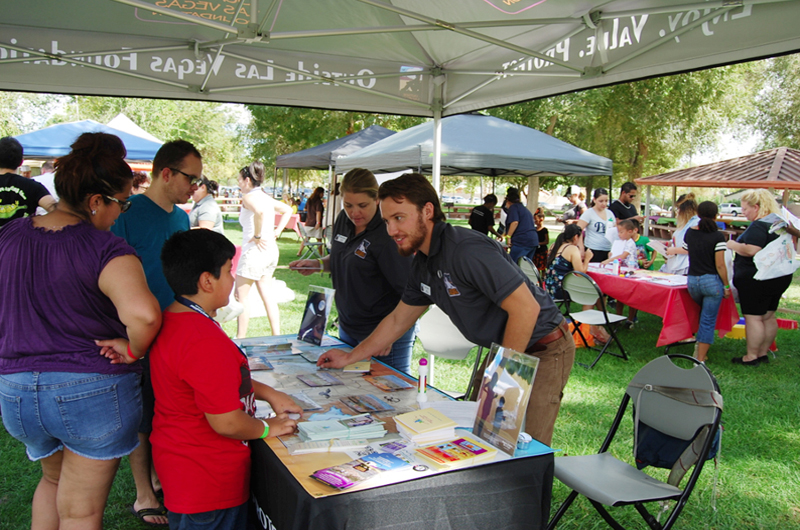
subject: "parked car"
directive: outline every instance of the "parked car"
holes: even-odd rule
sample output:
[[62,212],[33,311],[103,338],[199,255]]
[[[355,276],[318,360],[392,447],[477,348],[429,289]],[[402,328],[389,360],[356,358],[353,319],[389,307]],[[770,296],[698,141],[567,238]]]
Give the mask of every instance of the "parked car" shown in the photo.
[[734,203],[723,203],[719,205],[719,214],[730,214],[734,216],[738,216],[741,212],[741,206]]
[[[667,212],[667,210],[665,210],[657,205],[653,204],[650,204],[650,214],[653,215],[661,215]],[[641,205],[642,215],[644,215],[646,206],[647,205],[643,204]]]

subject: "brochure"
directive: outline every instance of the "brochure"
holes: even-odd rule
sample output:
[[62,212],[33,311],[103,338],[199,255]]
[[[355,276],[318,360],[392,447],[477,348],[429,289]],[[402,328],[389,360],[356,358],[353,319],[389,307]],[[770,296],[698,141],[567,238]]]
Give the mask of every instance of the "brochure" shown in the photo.
[[290,393],[289,395],[296,404],[301,407],[304,412],[309,411],[322,410],[322,406],[321,406],[303,392],[297,392],[295,393]]
[[303,341],[320,346],[321,346],[331,308],[333,301],[335,290],[333,289],[311,285],[309,288],[309,292],[305,307],[305,311],[301,323],[297,338]]
[[322,469],[313,473],[311,477],[338,489],[346,489],[370,479],[382,473],[408,468],[410,464],[389,453],[373,453],[343,464]]
[[429,408],[413,411],[395,416],[395,424],[399,433],[415,443],[420,444],[424,444],[436,442],[443,440],[452,439],[455,435],[456,422],[437,410]]
[[268,361],[266,357],[262,356],[252,357],[248,358],[249,369],[252,371],[273,370],[274,368],[272,364]]
[[389,392],[412,389],[416,386],[394,375],[387,375],[385,376],[365,376],[364,379],[378,388],[384,391]]
[[473,428],[473,434],[513,456],[516,448],[517,439],[525,424],[525,414],[539,362],[538,358],[493,344],[490,355],[491,360],[485,371],[481,385],[478,411]]
[[360,413],[373,412],[378,412],[394,410],[394,408],[386,402],[371,394],[369,394],[342,397],[339,400],[353,410]]
[[343,385],[345,383],[331,373],[321,371],[313,373],[297,375],[297,378],[311,387]]

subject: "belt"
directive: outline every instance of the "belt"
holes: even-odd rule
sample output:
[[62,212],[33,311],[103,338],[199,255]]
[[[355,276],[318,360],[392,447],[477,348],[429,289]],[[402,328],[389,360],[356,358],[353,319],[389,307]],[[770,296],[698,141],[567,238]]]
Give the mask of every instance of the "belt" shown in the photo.
[[526,353],[531,353],[545,350],[547,345],[569,334],[569,330],[567,326],[566,320],[562,320],[555,330],[546,335],[526,350]]

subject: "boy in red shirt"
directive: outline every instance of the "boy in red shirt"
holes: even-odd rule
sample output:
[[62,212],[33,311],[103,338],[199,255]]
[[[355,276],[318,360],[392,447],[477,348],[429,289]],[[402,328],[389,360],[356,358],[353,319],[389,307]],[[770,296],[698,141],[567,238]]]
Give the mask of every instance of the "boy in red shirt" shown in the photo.
[[[170,526],[173,530],[206,529],[242,529],[246,527],[250,477],[250,449],[247,441],[293,433],[297,424],[287,414],[303,412],[289,396],[250,378],[247,358],[212,318],[218,309],[226,305],[233,286],[231,270],[235,247],[223,236],[210,230],[200,229],[177,233],[164,244],[161,257],[166,278],[177,300],[164,310],[162,328],[150,351],[151,372],[156,399],[155,415],[151,437],[154,463],[162,483]],[[254,418],[255,399],[267,400],[278,416],[265,421]]]

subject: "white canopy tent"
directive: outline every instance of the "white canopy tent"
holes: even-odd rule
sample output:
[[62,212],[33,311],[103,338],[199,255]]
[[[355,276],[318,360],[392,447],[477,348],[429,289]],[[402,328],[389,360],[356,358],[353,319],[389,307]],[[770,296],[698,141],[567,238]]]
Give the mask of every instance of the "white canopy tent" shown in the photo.
[[22,2],[4,2],[0,24],[0,90],[186,99],[296,106],[428,116],[437,120],[444,116],[577,90],[792,52],[800,50],[800,0],[730,0],[689,3],[679,0],[472,0],[336,0],[210,0],[206,1],[148,0],[26,0]]

